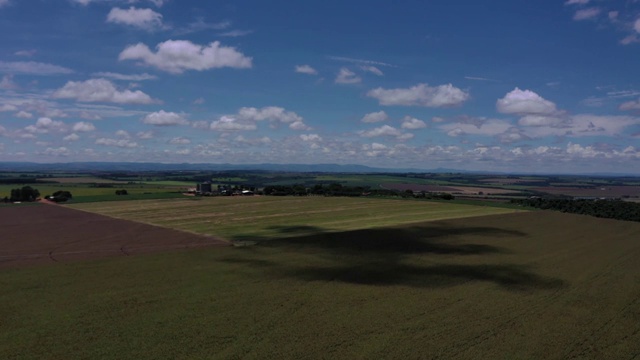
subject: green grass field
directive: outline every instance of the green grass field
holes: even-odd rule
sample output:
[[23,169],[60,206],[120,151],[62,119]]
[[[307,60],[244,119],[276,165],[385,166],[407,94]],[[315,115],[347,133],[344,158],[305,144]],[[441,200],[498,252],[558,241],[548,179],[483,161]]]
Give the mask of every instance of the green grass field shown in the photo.
[[[236,358],[240,359],[375,358],[451,359],[634,359],[640,355],[640,246],[640,224],[551,212],[524,212],[390,226],[369,227],[340,231],[337,227],[354,227],[354,223],[322,223],[309,214],[298,216],[303,205],[276,200],[280,206],[288,205],[291,218],[301,217],[331,232],[319,231],[267,241],[256,246],[203,249],[4,270],[0,274],[0,358],[5,359],[187,359]],[[200,210],[220,209],[218,214],[226,220],[249,216],[240,211],[233,213],[234,204],[211,201],[162,201],[186,215],[182,206],[201,206]],[[157,209],[164,224],[173,224],[167,208],[145,200],[137,210],[132,203],[104,203],[128,207],[126,213],[150,220]],[[265,218],[242,222],[248,227],[260,227]],[[412,202],[381,202],[388,209]],[[372,204],[355,202],[362,211]],[[251,205],[272,206],[267,200]],[[253,199],[229,199],[239,206],[241,201]],[[334,219],[347,212],[338,209]],[[113,208],[111,214],[125,215]],[[462,211],[453,205],[451,211]],[[304,211],[315,207],[307,204]]]
[[98,213],[118,218],[126,219],[194,232],[219,236],[231,240],[258,240],[302,235],[312,233],[365,229],[434,220],[506,213],[516,211],[512,209],[454,204],[454,203],[367,198],[321,197],[264,197],[204,197],[170,200],[153,200],[141,202],[117,202],[68,205],[74,208]]

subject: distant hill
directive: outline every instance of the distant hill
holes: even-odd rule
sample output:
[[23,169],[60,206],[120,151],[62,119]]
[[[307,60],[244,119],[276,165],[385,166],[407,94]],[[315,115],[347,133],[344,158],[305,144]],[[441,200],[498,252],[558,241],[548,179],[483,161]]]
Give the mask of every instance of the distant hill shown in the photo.
[[[188,163],[177,163],[173,164],[157,163],[108,162],[87,162],[53,163],[9,162],[0,162],[0,171],[106,171],[191,171],[203,170],[218,171],[241,170],[254,170],[284,172],[322,172],[345,173],[373,173],[377,172],[388,173],[419,172],[425,172],[428,170],[378,168],[352,164],[343,165],[337,164],[234,164]],[[461,172],[455,170],[451,172]]]

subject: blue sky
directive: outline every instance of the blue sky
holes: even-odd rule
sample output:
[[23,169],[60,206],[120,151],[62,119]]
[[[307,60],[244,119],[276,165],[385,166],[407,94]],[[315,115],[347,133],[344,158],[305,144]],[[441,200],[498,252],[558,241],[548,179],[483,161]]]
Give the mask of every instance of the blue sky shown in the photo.
[[0,0],[0,161],[68,162],[79,161],[117,161],[183,163],[323,163],[360,164],[378,167],[431,169],[441,167],[469,170],[572,173],[605,172],[640,173],[640,0],[549,0],[319,1],[245,0],[223,1],[155,0]]

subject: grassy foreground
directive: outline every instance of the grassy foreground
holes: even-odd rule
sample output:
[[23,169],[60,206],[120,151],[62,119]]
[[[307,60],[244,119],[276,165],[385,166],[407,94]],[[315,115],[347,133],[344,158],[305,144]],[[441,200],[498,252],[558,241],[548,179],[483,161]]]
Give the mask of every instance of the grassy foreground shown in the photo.
[[205,234],[215,235],[231,240],[257,240],[287,237],[326,232],[366,229],[435,220],[507,213],[517,211],[513,209],[479,206],[473,206],[442,202],[413,201],[390,199],[367,198],[325,197],[283,197],[259,196],[255,197],[194,197],[186,199],[88,203],[84,204],[70,205],[70,207],[120,218]]
[[84,358],[121,359],[200,359],[223,358],[263,359],[300,358],[457,358],[550,359],[589,358],[631,359],[640,356],[640,247],[640,224],[549,212],[522,213],[468,218],[391,227],[299,235],[247,247],[231,247],[102,260],[0,271],[0,359]]

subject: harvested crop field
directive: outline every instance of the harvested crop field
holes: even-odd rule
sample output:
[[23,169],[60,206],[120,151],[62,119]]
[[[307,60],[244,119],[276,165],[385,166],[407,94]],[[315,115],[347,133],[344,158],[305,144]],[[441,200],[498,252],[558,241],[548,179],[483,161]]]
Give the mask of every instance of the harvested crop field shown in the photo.
[[255,246],[189,250],[132,257],[113,257],[102,260],[0,270],[0,358],[101,358],[105,359],[212,358],[273,359],[296,358],[523,359],[640,359],[640,224],[555,212],[537,211],[471,217],[345,230],[317,227],[298,233],[298,227],[280,228],[285,237],[266,240]]
[[118,219],[55,205],[34,205],[30,206],[0,206],[0,218],[3,224],[0,239],[0,267],[7,267],[86,259],[92,259],[110,256],[121,256],[186,248],[219,245],[227,245],[228,243],[215,238]]

